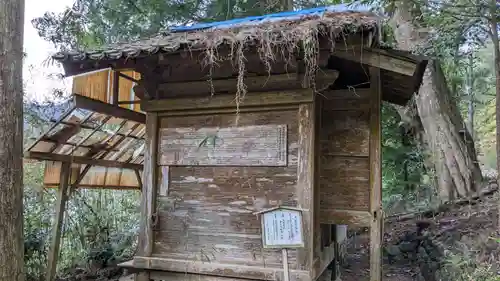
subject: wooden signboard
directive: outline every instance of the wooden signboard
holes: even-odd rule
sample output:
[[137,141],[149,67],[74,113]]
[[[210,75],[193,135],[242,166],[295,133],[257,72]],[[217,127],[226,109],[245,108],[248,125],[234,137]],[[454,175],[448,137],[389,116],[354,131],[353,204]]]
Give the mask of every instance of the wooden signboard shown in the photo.
[[284,274],[284,281],[289,281],[289,269],[287,248],[297,248],[304,247],[304,243],[302,217],[302,212],[300,209],[289,207],[277,207],[270,209],[255,213],[261,215],[262,229],[262,239],[264,248],[278,248],[282,249],[282,254]]
[[270,210],[262,214],[262,236],[264,248],[292,248],[303,247],[304,245],[302,229],[302,214],[300,210],[283,207]]
[[287,166],[287,129],[286,125],[262,125],[260,126],[251,126],[229,127],[224,128],[216,127],[194,128],[162,128],[160,132],[160,155],[159,159],[160,165],[177,166],[194,166],[198,165],[207,166]]

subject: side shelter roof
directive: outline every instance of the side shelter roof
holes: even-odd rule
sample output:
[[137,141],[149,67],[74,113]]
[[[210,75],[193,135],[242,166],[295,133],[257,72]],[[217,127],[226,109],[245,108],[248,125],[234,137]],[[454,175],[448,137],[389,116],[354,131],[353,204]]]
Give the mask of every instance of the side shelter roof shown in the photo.
[[[203,23],[187,26],[177,26],[148,38],[128,42],[113,44],[94,50],[80,50],[60,52],[53,55],[53,59],[62,63],[67,76],[109,67],[116,69],[127,69],[134,68],[149,58],[156,55],[169,60],[167,56],[186,51],[200,51],[227,46],[232,49],[235,43],[242,43],[249,47],[262,47],[262,40],[269,40],[272,50],[284,49],[288,51],[301,45],[308,36],[338,39],[348,37],[345,35],[370,36],[369,47],[376,47],[378,43],[378,34],[380,27],[380,18],[374,13],[370,12],[368,6],[358,5],[354,6],[342,4],[332,6],[237,19],[219,22]],[[378,57],[382,55],[388,59],[381,75],[385,94],[384,99],[403,105],[419,87],[426,64],[426,60],[406,52],[378,48],[375,52],[367,51],[366,60],[360,63],[374,66],[373,55]],[[410,70],[413,75],[408,75],[408,70],[401,77],[401,73],[391,70],[391,59],[396,59],[415,66]],[[359,57],[358,52],[354,57]],[[354,54],[348,54],[352,58]]]

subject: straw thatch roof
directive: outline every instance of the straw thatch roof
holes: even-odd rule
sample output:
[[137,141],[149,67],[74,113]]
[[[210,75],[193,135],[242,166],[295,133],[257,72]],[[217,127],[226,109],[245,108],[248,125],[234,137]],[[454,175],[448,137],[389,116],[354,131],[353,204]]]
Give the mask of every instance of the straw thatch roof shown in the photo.
[[[373,12],[348,10],[345,5],[327,7],[293,12],[287,12],[270,15],[205,24],[173,28],[149,38],[129,42],[113,44],[94,50],[81,50],[60,52],[53,55],[53,59],[62,63],[66,68],[71,65],[80,64],[79,68],[85,71],[82,65],[94,62],[138,59],[160,53],[167,54],[184,50],[197,50],[216,47],[226,44],[231,44],[235,42],[242,42],[246,44],[257,44],[261,39],[272,40],[274,45],[285,44],[292,42],[296,43],[313,32],[327,36],[338,36],[352,33],[376,31],[378,18]],[[81,71],[73,70],[71,74],[76,74]]]

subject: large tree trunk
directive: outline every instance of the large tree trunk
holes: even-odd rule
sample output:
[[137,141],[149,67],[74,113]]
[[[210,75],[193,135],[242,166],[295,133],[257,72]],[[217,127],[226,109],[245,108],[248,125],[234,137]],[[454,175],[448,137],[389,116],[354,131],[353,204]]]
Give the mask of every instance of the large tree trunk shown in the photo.
[[[424,132],[423,143],[429,153],[430,160],[434,167],[439,196],[442,201],[447,201],[461,197],[467,197],[480,189],[482,177],[477,158],[473,140],[454,101],[447,86],[444,74],[438,62],[430,61],[425,72],[421,87],[415,98],[416,107],[421,126]],[[402,1],[397,4],[396,11],[392,17],[391,22],[398,48],[409,51],[413,51],[427,42],[427,32],[418,29],[412,21],[413,17],[409,4]]]
[[24,0],[0,0],[0,126],[0,252],[0,281],[24,281],[24,273],[23,217],[22,152],[23,139],[22,98],[23,100],[22,80],[23,35],[24,17]]

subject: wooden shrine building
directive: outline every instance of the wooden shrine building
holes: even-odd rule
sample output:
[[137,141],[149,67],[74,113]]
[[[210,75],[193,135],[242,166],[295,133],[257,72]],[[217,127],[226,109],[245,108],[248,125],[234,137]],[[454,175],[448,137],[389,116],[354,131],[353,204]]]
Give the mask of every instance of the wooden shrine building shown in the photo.
[[[343,6],[328,7],[173,28],[149,38],[107,46],[101,49],[58,53],[53,57],[63,64],[67,76],[83,74],[102,69],[112,69],[115,76],[131,81],[145,119],[133,108],[125,108],[118,92],[114,92],[110,101],[92,102],[92,111],[103,111],[109,120],[122,118],[145,125],[144,150],[131,146],[129,155],[111,158],[103,149],[95,156],[89,155],[83,142],[60,157],[67,162],[136,170],[142,169],[142,216],[138,254],[124,266],[137,272],[137,280],[231,280],[244,279],[274,281],[314,281],[335,261],[338,244],[335,237],[336,225],[366,226],[371,228],[371,280],[381,280],[381,242],[382,237],[380,115],[381,101],[404,105],[418,89],[427,63],[425,59],[381,46],[379,18],[373,13],[362,10],[350,10]],[[53,161],[53,153],[46,149],[43,154]],[[141,74],[139,78],[126,75],[125,71]]]

